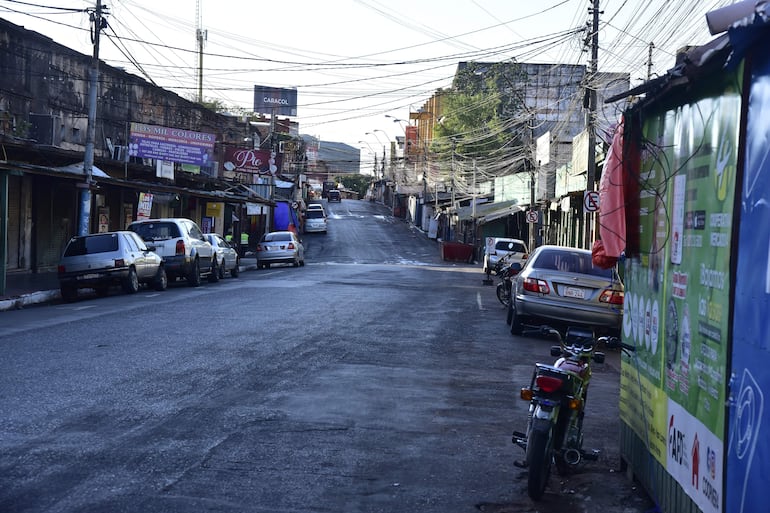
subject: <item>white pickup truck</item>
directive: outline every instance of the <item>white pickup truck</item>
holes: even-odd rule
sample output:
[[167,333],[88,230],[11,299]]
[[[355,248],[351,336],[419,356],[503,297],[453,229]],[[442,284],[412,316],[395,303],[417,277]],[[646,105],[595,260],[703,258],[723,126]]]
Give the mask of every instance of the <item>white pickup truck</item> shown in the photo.
[[127,229],[137,233],[145,242],[149,249],[155,252],[163,258],[164,264],[169,281],[173,281],[179,278],[185,278],[191,286],[199,286],[204,276],[208,277],[209,281],[214,282],[218,281],[219,275],[214,249],[204,236],[198,225],[193,220],[182,218],[162,218],[137,221],[130,224]]

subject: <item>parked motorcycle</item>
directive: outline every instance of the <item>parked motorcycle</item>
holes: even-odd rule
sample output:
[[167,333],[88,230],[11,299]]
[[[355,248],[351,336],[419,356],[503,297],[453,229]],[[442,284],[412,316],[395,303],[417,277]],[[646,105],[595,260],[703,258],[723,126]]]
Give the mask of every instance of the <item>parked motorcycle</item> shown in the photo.
[[562,475],[583,460],[597,460],[599,451],[586,452],[583,448],[583,437],[582,428],[588,387],[591,376],[591,362],[604,363],[605,354],[596,350],[598,343],[610,348],[620,347],[631,351],[634,347],[623,343],[616,337],[602,337],[597,340],[591,329],[569,327],[563,339],[558,330],[548,326],[542,326],[536,329],[524,330],[524,334],[535,334],[555,336],[560,345],[551,347],[551,356],[559,357],[553,365],[537,363],[529,386],[521,389],[520,398],[530,402],[526,433],[513,431],[512,442],[525,450],[525,460],[514,463],[520,467],[528,469],[528,494],[534,500],[542,499],[553,463]]
[[511,260],[504,257],[496,263],[494,271],[496,275],[500,278],[500,282],[497,286],[496,291],[497,298],[504,306],[508,307],[511,301],[512,279],[520,270],[521,266],[513,266]]

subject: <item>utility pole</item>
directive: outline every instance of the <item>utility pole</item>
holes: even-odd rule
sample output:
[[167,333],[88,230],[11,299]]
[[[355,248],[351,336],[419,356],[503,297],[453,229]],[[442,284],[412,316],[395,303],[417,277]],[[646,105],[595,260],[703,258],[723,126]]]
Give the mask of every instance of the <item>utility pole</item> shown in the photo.
[[202,12],[200,4],[202,0],[197,0],[196,5],[196,17],[197,21],[196,36],[198,55],[198,93],[197,97],[198,103],[203,103],[203,51],[204,43],[207,38],[207,31],[202,29]]
[[89,231],[91,215],[91,190],[93,182],[94,145],[96,130],[96,117],[99,69],[99,32],[107,26],[106,19],[102,18],[103,9],[101,0],[97,0],[96,9],[90,12],[91,34],[93,49],[92,63],[89,73],[88,117],[84,158],[84,165],[85,183],[77,185],[81,189],[80,200],[80,213],[78,227],[78,235],[87,235]]
[[652,76],[652,68],[653,64],[652,59],[653,50],[655,46],[653,42],[650,42],[649,45],[648,53],[647,74],[647,81],[651,80]]
[[[588,10],[593,16],[591,38],[591,55],[589,75],[587,82],[589,90],[589,102],[587,119],[588,143],[587,181],[586,192],[593,192],[596,187],[596,122],[597,100],[596,82],[598,70],[598,49],[599,41],[598,37],[599,21],[599,0],[592,0],[592,7]],[[595,214],[584,211],[585,235],[585,247],[591,249],[593,240]]]

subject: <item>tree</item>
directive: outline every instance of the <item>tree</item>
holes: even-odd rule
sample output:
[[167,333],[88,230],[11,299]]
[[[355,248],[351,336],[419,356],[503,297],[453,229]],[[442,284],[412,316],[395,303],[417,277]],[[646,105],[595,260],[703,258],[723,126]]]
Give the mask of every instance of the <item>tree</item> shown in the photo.
[[440,123],[436,125],[433,144],[430,149],[443,160],[450,160],[453,153],[460,154],[467,158],[478,157],[482,158],[503,148],[521,145],[522,130],[511,122],[521,111],[523,104],[515,84],[520,84],[526,79],[516,62],[491,63],[461,62],[450,92],[445,96],[444,115]]
[[351,174],[338,177],[334,180],[343,185],[347,189],[352,190],[357,192],[361,199],[365,196],[373,177],[367,175]]

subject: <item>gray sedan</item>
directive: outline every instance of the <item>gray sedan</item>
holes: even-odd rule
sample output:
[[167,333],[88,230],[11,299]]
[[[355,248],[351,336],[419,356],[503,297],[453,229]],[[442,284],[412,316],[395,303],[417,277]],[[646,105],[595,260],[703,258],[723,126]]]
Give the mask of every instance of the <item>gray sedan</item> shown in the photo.
[[508,315],[512,335],[521,335],[524,325],[537,324],[553,324],[587,326],[598,332],[619,333],[622,324],[624,287],[615,269],[602,269],[593,265],[590,250],[547,245],[539,247],[531,253],[523,268],[514,278]]
[[294,232],[288,231],[267,232],[262,238],[256,247],[257,261],[258,269],[269,268],[271,264],[278,263],[287,263],[292,264],[296,267],[305,265],[304,248],[302,242]]

